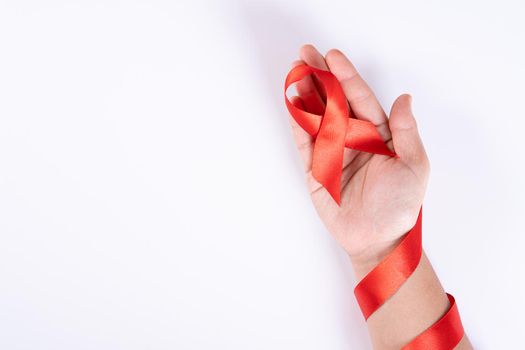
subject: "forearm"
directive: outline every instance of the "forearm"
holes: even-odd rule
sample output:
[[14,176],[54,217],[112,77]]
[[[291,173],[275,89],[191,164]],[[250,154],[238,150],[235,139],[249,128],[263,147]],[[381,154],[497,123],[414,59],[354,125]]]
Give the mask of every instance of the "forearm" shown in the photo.
[[[367,320],[370,336],[375,350],[400,349],[436,322],[446,313],[450,306],[449,301],[441,284],[426,255],[423,253],[420,263],[414,272],[393,296],[388,300],[374,313]],[[353,259],[353,264],[357,279],[360,280],[373,268],[373,264]],[[465,336],[455,349],[473,349],[468,340]]]

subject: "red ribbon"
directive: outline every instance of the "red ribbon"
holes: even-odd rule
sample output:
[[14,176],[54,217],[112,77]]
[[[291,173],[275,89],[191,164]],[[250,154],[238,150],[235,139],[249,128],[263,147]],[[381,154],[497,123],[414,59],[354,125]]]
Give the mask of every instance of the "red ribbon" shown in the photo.
[[[303,64],[293,68],[287,75],[284,90],[286,105],[291,115],[303,129],[315,138],[312,165],[312,174],[316,180],[324,186],[336,202],[340,205],[341,179],[344,147],[361,151],[392,156],[397,156],[384,143],[372,122],[349,118],[350,109],[347,100],[338,80],[331,72],[320,70]],[[355,295],[366,320],[397,291],[416,269],[422,256],[422,212],[420,211],[416,224],[405,236],[399,245],[367,275],[358,284],[355,289]],[[442,318],[406,345],[402,350],[451,350],[463,339],[464,331],[454,298],[447,294],[451,306]],[[286,95],[289,86],[313,73],[326,90],[326,106],[323,115],[311,113],[301,108],[301,104],[293,104]]]
[[[422,211],[420,211],[415,225],[405,236],[399,245],[369,273],[359,282],[354,291],[355,295],[365,319],[369,317],[395,293],[410,276],[418,266],[422,255]],[[416,350],[427,349],[444,350],[453,349],[463,337],[464,332],[457,306],[452,295],[446,293],[450,303],[450,309],[433,325],[406,345],[402,350]]]
[[[285,96],[286,105],[291,115],[303,129],[316,139],[313,150],[312,174],[315,179],[326,188],[335,201],[340,205],[341,180],[344,150],[345,146],[359,151],[394,156],[396,155],[386,146],[372,122],[349,118],[350,109],[344,93],[336,77],[330,72],[317,69],[303,64],[295,67],[288,73],[285,83]],[[313,73],[323,85],[326,92],[326,107],[322,116],[305,111],[292,103],[286,95],[286,91],[290,85],[302,79]]]

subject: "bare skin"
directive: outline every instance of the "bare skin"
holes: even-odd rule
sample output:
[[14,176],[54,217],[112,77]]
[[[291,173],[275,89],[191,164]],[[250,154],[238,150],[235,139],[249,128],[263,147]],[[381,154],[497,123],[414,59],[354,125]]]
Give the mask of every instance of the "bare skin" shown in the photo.
[[[394,103],[388,117],[371,90],[345,55],[337,50],[330,50],[324,57],[311,45],[305,45],[300,50],[300,59],[292,65],[304,63],[317,68],[331,71],[340,81],[354,116],[373,123],[389,147],[395,150],[399,158],[371,154],[345,149],[343,168],[341,206],[336,204],[325,189],[312,176],[311,168],[313,139],[291,118],[293,133],[299,151],[304,162],[309,192],[318,214],[331,234],[349,255],[358,280],[362,279],[371,270],[398,244],[403,235],[414,226],[424,198],[430,170],[429,162],[423,146],[411,108],[411,98],[408,94],[399,96]],[[449,309],[449,303],[444,291],[427,258],[424,254],[416,270],[398,292],[370,317],[367,322],[374,349],[382,350],[399,349],[438,320]],[[311,76],[296,84],[299,97],[292,101],[315,113],[320,113],[324,107],[324,91]],[[465,336],[455,349],[473,349]]]

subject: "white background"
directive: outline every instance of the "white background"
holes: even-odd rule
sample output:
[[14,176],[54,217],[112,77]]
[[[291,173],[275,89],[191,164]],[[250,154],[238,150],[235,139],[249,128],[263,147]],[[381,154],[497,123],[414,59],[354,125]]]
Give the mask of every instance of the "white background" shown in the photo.
[[353,296],[354,278],[348,258],[334,243],[318,219],[305,190],[301,166],[293,144],[282,97],[283,79],[301,44],[314,43],[324,52],[335,46],[350,56],[388,110],[398,94],[412,92],[415,111],[433,168],[425,204],[424,245],[447,290],[456,296],[466,330],[477,349],[517,349],[523,345],[525,279],[524,180],[524,6],[520,1],[219,1],[0,1],[0,349],[370,349],[367,332]]

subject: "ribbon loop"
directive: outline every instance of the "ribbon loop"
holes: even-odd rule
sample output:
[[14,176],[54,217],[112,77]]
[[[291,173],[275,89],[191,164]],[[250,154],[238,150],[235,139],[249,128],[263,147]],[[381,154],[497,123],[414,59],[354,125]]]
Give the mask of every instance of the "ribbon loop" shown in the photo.
[[[397,156],[385,144],[372,122],[350,118],[350,109],[344,92],[338,80],[331,72],[322,70],[304,64],[294,67],[288,74],[285,81],[284,93],[286,105],[290,114],[305,131],[315,138],[315,142],[313,151],[312,170],[313,177],[325,187],[335,201],[340,204],[341,183],[344,149],[345,147],[360,151],[391,156]],[[312,74],[315,75],[323,86],[326,92],[326,107],[323,115],[313,114],[293,105],[286,95],[289,86]]]

